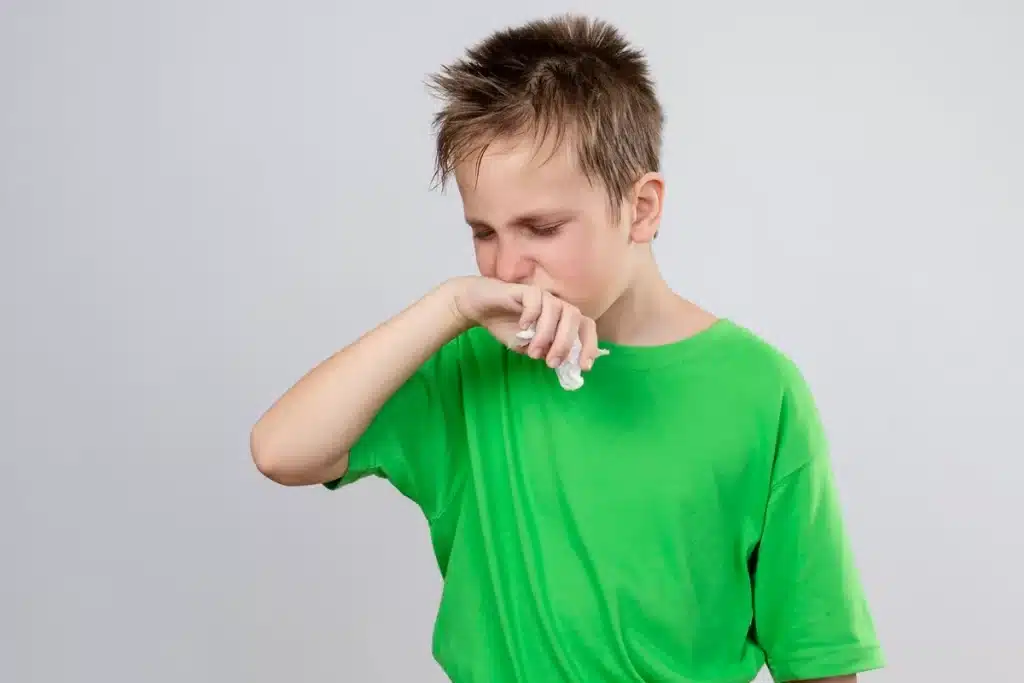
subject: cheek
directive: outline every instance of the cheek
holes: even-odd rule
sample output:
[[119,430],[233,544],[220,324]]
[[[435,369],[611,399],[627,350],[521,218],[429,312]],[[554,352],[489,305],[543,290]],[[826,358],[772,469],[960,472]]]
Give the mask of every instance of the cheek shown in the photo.
[[495,260],[493,252],[493,247],[488,242],[475,242],[474,247],[474,254],[478,271],[483,277],[495,277]]
[[565,291],[566,295],[573,295],[583,298],[590,297],[593,291],[604,279],[604,273],[609,265],[604,249],[591,238],[587,232],[582,230],[572,232],[549,244],[542,265],[549,276],[557,282],[560,289]]

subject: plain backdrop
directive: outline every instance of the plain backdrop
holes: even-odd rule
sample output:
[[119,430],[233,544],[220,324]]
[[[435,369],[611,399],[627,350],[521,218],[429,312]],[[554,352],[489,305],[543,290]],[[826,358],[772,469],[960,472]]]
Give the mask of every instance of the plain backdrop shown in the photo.
[[342,492],[281,488],[260,477],[248,456],[248,431],[265,407],[310,367],[450,275],[474,272],[458,194],[432,190],[431,101],[425,75],[495,28],[573,8],[610,19],[648,52],[667,114],[665,169],[668,181],[666,217],[655,251],[668,279],[682,294],[755,330],[795,358],[812,384],[829,428],[850,533],[890,664],[871,683],[1013,681],[1022,662],[1024,413],[1022,297],[1024,6],[1019,1],[719,2],[437,2],[0,0],[0,251],[2,410],[0,680],[12,683],[116,682],[444,681],[429,652],[440,585],[422,515],[384,482],[367,481]]

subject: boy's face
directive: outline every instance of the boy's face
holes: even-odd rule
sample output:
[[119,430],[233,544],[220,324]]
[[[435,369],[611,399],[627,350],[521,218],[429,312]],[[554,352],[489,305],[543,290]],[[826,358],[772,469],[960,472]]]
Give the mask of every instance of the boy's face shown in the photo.
[[[466,220],[471,228],[479,273],[508,282],[528,284],[539,287],[580,308],[585,315],[598,319],[619,297],[630,284],[638,243],[649,241],[656,227],[657,215],[644,215],[644,205],[627,197],[613,216],[605,186],[589,180],[577,166],[569,145],[537,147],[528,140],[494,141],[480,160],[478,173],[475,156],[455,169],[455,177],[462,198]],[[656,213],[660,213],[660,195]]]

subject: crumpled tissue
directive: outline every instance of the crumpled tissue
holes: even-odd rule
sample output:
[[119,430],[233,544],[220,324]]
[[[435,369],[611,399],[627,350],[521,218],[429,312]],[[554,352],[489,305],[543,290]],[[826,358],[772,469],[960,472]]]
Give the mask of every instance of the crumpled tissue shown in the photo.
[[[558,380],[563,389],[570,391],[575,391],[582,387],[584,383],[579,358],[583,347],[578,337],[574,341],[567,357],[559,366],[554,369]],[[536,333],[535,326],[530,326],[529,328],[516,333],[516,344],[521,347],[527,345],[534,337]],[[608,355],[609,351],[605,349],[598,349],[598,357]]]

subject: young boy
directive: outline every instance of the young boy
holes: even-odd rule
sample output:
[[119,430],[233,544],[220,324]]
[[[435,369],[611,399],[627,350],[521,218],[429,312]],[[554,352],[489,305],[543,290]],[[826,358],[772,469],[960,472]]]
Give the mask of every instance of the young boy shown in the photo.
[[[855,681],[856,673],[881,667],[883,659],[844,531],[821,423],[802,375],[785,356],[733,321],[715,316],[672,292],[660,275],[650,248],[661,222],[665,182],[659,171],[662,116],[644,57],[606,23],[565,16],[497,32],[433,79],[445,105],[436,118],[438,177],[457,181],[481,276],[453,278],[312,370],[271,407],[252,430],[252,454],[259,470],[279,484],[342,487],[370,474],[385,478],[424,511],[444,583],[434,638],[434,656],[454,683],[651,682],[739,683],[751,681],[766,664],[777,680]],[[568,359],[577,339],[584,386],[563,388],[554,369]]]

